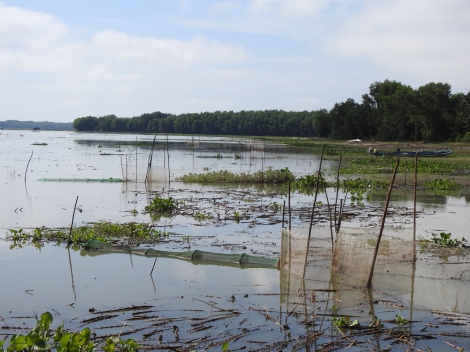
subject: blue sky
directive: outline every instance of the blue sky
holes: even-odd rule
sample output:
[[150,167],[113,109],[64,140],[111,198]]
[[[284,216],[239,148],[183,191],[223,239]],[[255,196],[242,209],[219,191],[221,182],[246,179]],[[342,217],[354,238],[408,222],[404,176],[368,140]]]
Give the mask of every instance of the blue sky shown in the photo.
[[7,119],[66,122],[82,116],[114,114],[127,117],[155,111],[175,113],[228,110],[284,109],[289,111],[331,109],[335,103],[351,98],[359,101],[371,83],[387,79],[400,81],[415,88],[430,82],[446,82],[452,85],[454,92],[470,92],[470,1],[461,0],[224,0],[93,1],[19,0],[0,2],[0,121]]

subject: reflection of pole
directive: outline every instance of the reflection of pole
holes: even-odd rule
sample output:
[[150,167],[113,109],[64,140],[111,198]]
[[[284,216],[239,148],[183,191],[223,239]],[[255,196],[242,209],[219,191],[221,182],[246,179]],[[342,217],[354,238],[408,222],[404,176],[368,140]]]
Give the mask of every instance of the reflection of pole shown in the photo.
[[[370,286],[367,291],[368,295],[370,310],[372,316],[373,322],[376,318],[374,307],[374,300],[372,290]],[[380,344],[380,334],[375,334],[376,338],[376,343],[378,344],[374,347],[376,347],[378,351],[381,351]]]
[[68,246],[67,249],[68,249],[68,253],[70,269],[71,274],[72,286],[73,291],[74,295],[74,300],[76,303],[76,294],[74,282],[73,272],[72,268],[72,264],[70,252],[70,246]]
[[283,203],[283,207],[282,218],[282,229],[284,229],[285,219],[285,203],[286,203],[284,199]]
[[321,155],[318,172],[317,174],[316,187],[312,209],[310,221],[309,231],[308,234],[306,251],[304,265],[303,275],[303,279],[305,278],[305,274],[307,262],[310,241],[313,222],[314,212],[318,193],[320,181],[321,173],[321,169],[323,157],[324,149],[324,145],[323,143],[322,148]]
[[396,174],[398,169],[399,163],[399,158],[397,158],[396,166],[393,175],[388,192],[387,196],[383,215],[379,232],[372,262],[367,287],[371,287],[374,270],[378,251],[383,231],[389,203],[390,198]]

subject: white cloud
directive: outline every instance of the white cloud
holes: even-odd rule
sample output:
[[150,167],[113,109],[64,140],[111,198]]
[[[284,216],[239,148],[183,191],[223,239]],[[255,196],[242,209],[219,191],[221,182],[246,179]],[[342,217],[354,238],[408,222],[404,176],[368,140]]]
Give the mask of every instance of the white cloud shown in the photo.
[[242,48],[209,40],[202,36],[198,36],[192,39],[186,41],[151,37],[144,37],[132,36],[125,33],[113,31],[109,29],[95,35],[91,41],[95,51],[99,53],[103,58],[109,59],[115,61],[120,61],[131,62],[135,65],[142,65],[148,68],[178,68],[197,63],[208,63],[212,64],[236,62],[246,59],[247,55]]
[[333,0],[253,0],[251,7],[251,11],[256,14],[263,13],[275,14],[287,17],[296,18],[317,16],[319,12],[327,6]]
[[335,34],[330,43],[330,51],[346,57],[358,56],[366,60],[370,59],[384,68],[389,68],[397,72],[419,75],[430,80],[448,79],[452,78],[456,81],[468,80],[470,68],[470,35],[470,3],[466,0],[449,0],[445,2],[439,1],[418,0],[412,1],[399,0],[393,1],[377,0],[364,3],[362,10],[343,25]]

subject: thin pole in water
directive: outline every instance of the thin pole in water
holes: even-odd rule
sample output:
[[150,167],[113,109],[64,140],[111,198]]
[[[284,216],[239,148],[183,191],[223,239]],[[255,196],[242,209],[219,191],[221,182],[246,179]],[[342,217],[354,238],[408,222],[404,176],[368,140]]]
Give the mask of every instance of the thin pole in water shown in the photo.
[[309,231],[308,233],[307,244],[303,273],[303,278],[305,278],[305,274],[306,268],[310,242],[313,223],[313,220],[316,202],[318,193],[320,180],[322,163],[324,150],[324,145],[323,143],[322,148],[320,161],[319,168],[317,174],[316,187],[312,209],[310,221]]
[[168,177],[169,187],[170,185],[170,181],[171,183],[170,176],[170,162],[169,164],[170,159],[169,150],[169,146],[168,133],[166,134],[167,144],[167,155],[168,161],[167,159],[168,167]]
[[156,262],[158,258],[155,258],[155,259],[152,269],[150,273],[150,275],[152,275]]
[[336,213],[338,197],[339,187],[339,176],[342,159],[342,155],[340,155],[339,163],[337,173],[337,177],[336,194],[335,203],[334,214],[334,218],[335,230],[337,226],[337,213]]
[[289,232],[291,229],[291,184],[289,180],[288,187],[288,226]]
[[76,199],[74,208],[73,213],[72,220],[69,233],[69,243],[71,240],[72,229],[73,227],[74,217],[75,213],[78,200],[79,196],[77,196]]
[[413,215],[413,249],[414,247],[413,256],[415,262],[416,260],[416,210],[417,190],[417,182],[418,162],[418,152],[416,152],[415,156],[415,160],[414,181],[414,194]]
[[283,207],[282,220],[282,229],[284,229],[285,221],[285,205],[286,203],[284,199],[283,203]]
[[399,163],[399,158],[397,158],[396,166],[393,175],[388,192],[385,205],[384,212],[382,217],[381,226],[379,232],[372,262],[367,287],[371,287],[372,285],[373,274],[374,272],[376,260],[378,252],[383,231],[389,203],[390,198],[396,174],[398,169]]
[[29,164],[33,155],[33,150],[32,153],[28,162],[27,165],[25,173],[24,182],[26,183],[27,172],[28,170]]

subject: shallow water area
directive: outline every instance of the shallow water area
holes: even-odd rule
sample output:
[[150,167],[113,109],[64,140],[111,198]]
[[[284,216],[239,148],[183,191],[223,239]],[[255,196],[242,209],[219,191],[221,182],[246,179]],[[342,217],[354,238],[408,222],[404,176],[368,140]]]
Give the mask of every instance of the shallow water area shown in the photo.
[[[393,286],[375,287],[371,297],[358,287],[342,294],[364,299],[347,307],[336,302],[328,279],[323,282],[319,276],[313,286],[319,290],[312,302],[311,292],[293,291],[286,298],[282,272],[274,269],[251,268],[244,269],[220,265],[197,265],[183,260],[163,258],[154,259],[131,254],[87,253],[81,250],[48,244],[37,249],[32,246],[10,249],[10,242],[0,241],[0,280],[2,287],[0,334],[8,334],[34,325],[33,313],[54,312],[54,323],[66,321],[66,328],[79,329],[89,325],[100,336],[119,333],[122,328],[128,336],[155,346],[159,344],[158,335],[163,335],[163,346],[191,346],[191,341],[208,340],[198,350],[209,349],[220,350],[220,342],[230,341],[230,348],[278,350],[302,349],[306,334],[319,333],[317,344],[325,346],[333,339],[343,339],[330,318],[336,314],[331,307],[338,306],[338,315],[357,316],[362,325],[371,323],[370,302],[379,319],[392,321],[397,314],[409,320],[418,320],[411,328],[408,324],[403,330],[431,329],[433,338],[440,332],[459,330],[463,337],[452,337],[453,341],[467,344],[469,303],[466,296],[468,277],[462,264],[445,264],[443,253],[423,252],[416,273],[416,287],[409,283],[404,290]],[[74,226],[102,220],[124,223],[134,221],[150,224],[170,233],[170,239],[151,247],[171,251],[204,250],[219,253],[245,253],[273,258],[279,257],[281,244],[282,211],[271,211],[272,205],[287,202],[287,187],[254,185],[189,185],[174,181],[176,177],[192,172],[227,170],[235,172],[250,172],[288,167],[296,176],[314,173],[318,169],[319,157],[305,150],[240,138],[168,136],[157,136],[153,156],[154,178],[145,185],[144,180],[154,137],[149,135],[93,134],[66,132],[5,131],[0,132],[1,230],[0,238],[5,237],[10,229],[32,229],[39,227],[69,228],[77,195],[79,210],[75,213]],[[418,196],[417,236],[427,236],[436,231],[452,232],[453,237],[462,237],[469,226],[468,199],[465,195],[449,197],[420,192]],[[385,192],[376,192],[364,207],[353,206],[346,200],[344,227],[373,229],[379,226]],[[387,220],[387,227],[410,228],[413,203],[413,192],[394,190],[390,206],[392,215]],[[173,197],[183,204],[177,217],[153,219],[143,210],[155,193]],[[305,226],[309,220],[313,197],[296,193],[291,196],[293,212],[292,226]],[[325,193],[319,193],[315,222],[328,225]],[[439,350],[453,350],[439,338],[432,343],[423,338],[415,346],[438,346]],[[446,319],[444,315],[430,312],[434,309],[461,315],[450,317],[463,325],[437,323]],[[212,220],[197,221],[193,215],[198,211],[212,214]],[[437,273],[448,277],[440,287],[433,286],[433,276]],[[324,168],[335,170],[337,159],[332,157],[323,162]],[[122,177],[136,177],[132,182],[108,182]],[[328,201],[334,203],[336,190],[328,189]],[[295,309],[303,313],[295,314],[291,298],[300,299]],[[175,336],[172,326],[179,326],[179,341]],[[385,322],[387,328],[400,327],[394,322]],[[365,345],[350,346],[349,350],[361,350]],[[102,320],[87,320],[105,315],[112,316]],[[243,215],[238,221],[233,218],[235,211]],[[346,348],[349,343],[336,345],[337,349]],[[383,303],[388,301],[401,304],[396,306]],[[163,151],[168,144],[170,157]],[[30,157],[26,182],[24,175]],[[182,239],[190,235],[189,244]],[[40,181],[46,178],[62,181]],[[429,323],[440,328],[425,327]],[[339,192],[339,200],[346,194]]]

